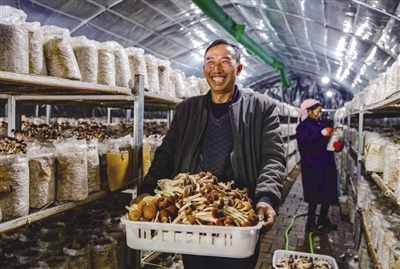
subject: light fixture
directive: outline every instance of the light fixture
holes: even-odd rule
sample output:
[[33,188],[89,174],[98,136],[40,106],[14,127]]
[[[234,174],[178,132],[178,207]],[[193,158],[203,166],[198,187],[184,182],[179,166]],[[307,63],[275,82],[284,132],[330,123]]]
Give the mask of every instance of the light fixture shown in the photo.
[[323,77],[322,78],[322,83],[326,84],[329,83],[330,80],[329,77],[325,76]]
[[332,97],[333,96],[333,92],[330,90],[329,89],[326,93],[327,97]]

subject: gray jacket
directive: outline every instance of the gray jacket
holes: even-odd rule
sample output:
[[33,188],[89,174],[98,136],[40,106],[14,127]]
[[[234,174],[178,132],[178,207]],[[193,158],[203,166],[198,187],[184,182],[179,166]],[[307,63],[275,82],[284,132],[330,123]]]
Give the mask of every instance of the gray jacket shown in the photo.
[[[248,92],[241,92],[241,96],[238,101],[232,104],[229,109],[234,138],[234,149],[231,155],[231,160],[235,173],[234,177],[235,187],[242,188],[247,187],[250,192],[250,197],[256,202],[262,197],[268,197],[275,208],[280,202],[286,163],[276,106],[270,99],[258,93]],[[170,128],[156,152],[150,168],[142,184],[142,192],[150,192],[156,188],[158,179],[170,178],[179,173],[189,172],[194,175],[201,171],[201,158],[200,151],[202,135],[208,118],[209,108],[208,104],[211,95],[209,91],[206,95],[191,97],[178,104]]]

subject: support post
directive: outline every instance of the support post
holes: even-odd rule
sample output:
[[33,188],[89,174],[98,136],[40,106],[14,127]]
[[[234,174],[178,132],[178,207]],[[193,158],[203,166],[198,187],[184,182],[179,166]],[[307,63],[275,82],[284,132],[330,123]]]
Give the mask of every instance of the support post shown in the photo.
[[[133,115],[134,113],[133,122],[133,179],[137,179],[136,183],[137,194],[140,194],[140,191],[142,179],[142,169],[143,143],[143,128],[144,106],[144,79],[143,75],[136,74],[134,80],[134,84],[132,92],[137,98],[135,98],[133,106]],[[142,256],[140,250],[134,250],[134,259],[133,264],[135,265],[134,268],[142,268]]]
[[46,124],[50,125],[51,113],[51,107],[52,109],[51,105],[46,105]]

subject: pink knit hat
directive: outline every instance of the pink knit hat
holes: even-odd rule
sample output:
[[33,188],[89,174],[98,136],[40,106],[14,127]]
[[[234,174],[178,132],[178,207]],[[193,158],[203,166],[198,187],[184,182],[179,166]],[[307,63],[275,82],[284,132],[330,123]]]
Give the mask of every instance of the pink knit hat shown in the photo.
[[301,103],[300,108],[301,119],[302,121],[306,119],[308,116],[308,114],[307,109],[311,107],[316,104],[320,104],[321,103],[317,100],[313,99],[306,99]]

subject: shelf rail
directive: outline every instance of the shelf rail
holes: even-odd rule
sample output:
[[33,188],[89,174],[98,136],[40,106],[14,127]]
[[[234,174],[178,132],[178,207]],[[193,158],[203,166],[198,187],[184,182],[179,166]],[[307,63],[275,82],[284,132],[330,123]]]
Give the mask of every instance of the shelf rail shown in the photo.
[[70,209],[74,208],[81,205],[89,203],[101,198],[105,197],[108,193],[105,191],[99,191],[89,195],[89,197],[84,200],[80,201],[72,202],[68,202],[64,204],[53,206],[40,211],[34,213],[30,213],[29,215],[21,217],[6,221],[0,222],[0,234],[4,233],[31,223]]
[[374,265],[373,269],[382,269],[382,268],[377,258],[377,255],[373,246],[373,245],[366,218],[365,211],[361,209],[359,209],[359,212],[363,228],[364,233],[366,238],[368,249],[370,253],[372,261]]
[[374,172],[374,173],[371,174],[371,176],[374,181],[379,187],[383,192],[386,197],[388,197],[400,210],[400,205],[398,202],[397,204],[397,199],[393,191],[386,186],[386,185],[378,174]]

